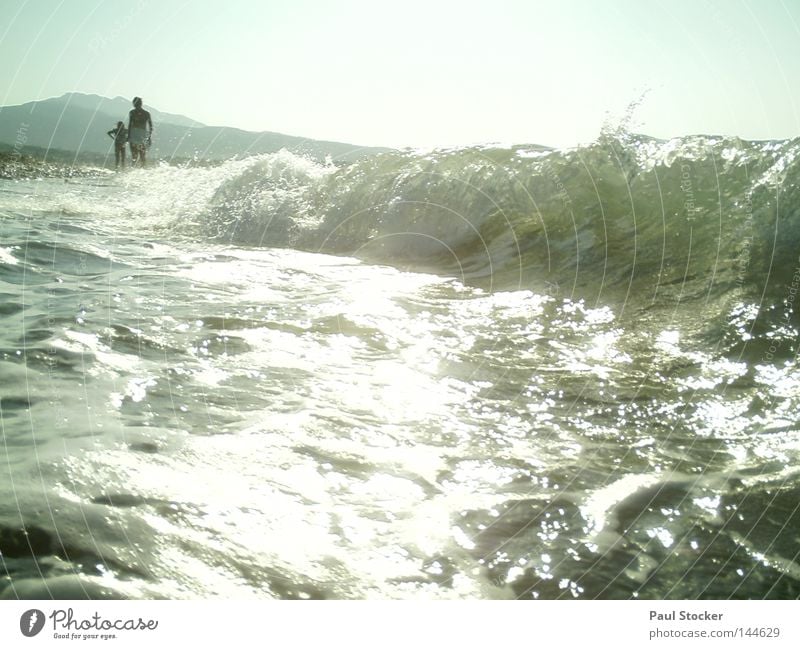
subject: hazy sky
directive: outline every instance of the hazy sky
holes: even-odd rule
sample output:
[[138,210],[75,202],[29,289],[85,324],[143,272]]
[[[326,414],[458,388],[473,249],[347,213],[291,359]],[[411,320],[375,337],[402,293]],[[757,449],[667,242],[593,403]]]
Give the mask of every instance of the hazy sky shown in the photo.
[[594,139],[605,120],[618,121],[628,105],[642,100],[633,113],[632,129],[660,137],[696,133],[724,133],[750,138],[793,138],[800,130],[800,0],[481,0],[213,0],[1,0],[0,9],[0,105],[17,104],[74,90],[111,96],[142,96],[146,104],[208,123],[371,145],[420,146],[500,141],[569,145]]

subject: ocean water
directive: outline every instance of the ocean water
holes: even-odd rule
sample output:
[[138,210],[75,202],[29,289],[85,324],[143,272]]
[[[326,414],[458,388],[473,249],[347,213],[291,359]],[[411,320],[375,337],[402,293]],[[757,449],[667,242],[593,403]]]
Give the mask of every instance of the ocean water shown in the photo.
[[283,152],[196,170],[161,166],[80,180],[0,180],[0,596],[7,598],[91,597],[166,598],[795,598],[800,596],[800,369],[797,362],[797,292],[800,285],[800,141],[756,142],[697,136],[663,142],[619,133],[578,149],[554,151],[528,146],[397,152],[342,166],[314,163]]

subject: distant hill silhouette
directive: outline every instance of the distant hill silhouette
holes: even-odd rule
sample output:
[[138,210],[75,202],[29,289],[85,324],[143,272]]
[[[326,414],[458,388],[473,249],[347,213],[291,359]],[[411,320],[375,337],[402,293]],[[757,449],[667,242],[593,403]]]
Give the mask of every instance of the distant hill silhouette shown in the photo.
[[[66,151],[78,154],[109,154],[113,160],[113,143],[106,133],[120,121],[127,123],[127,115],[132,106],[130,100],[120,97],[112,99],[90,94],[68,93],[60,97],[26,103],[21,105],[0,107],[0,144]],[[227,127],[207,126],[185,116],[164,113],[145,103],[153,118],[155,130],[149,159],[193,159],[204,162],[275,152],[284,149],[320,160],[329,156],[335,160],[350,161],[389,150],[380,148],[361,147],[344,143],[313,140],[271,132],[253,132]]]

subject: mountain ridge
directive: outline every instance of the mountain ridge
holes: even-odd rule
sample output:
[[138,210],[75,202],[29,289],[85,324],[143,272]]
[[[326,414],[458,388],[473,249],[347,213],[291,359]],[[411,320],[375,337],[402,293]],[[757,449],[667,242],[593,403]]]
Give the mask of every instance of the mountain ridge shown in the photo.
[[[109,98],[94,94],[73,92],[57,97],[0,107],[0,142],[13,148],[34,147],[74,152],[78,154],[107,154],[113,159],[113,143],[106,133],[120,121],[126,122],[131,105],[130,100],[120,97]],[[146,109],[152,113],[155,128],[150,158],[163,160],[184,159],[211,162],[238,157],[276,152],[283,149],[318,160],[330,159],[347,162],[391,150],[385,148],[360,146],[341,142],[317,140],[267,131],[251,131],[225,126],[209,126],[183,115],[163,112],[152,106],[145,104]]]

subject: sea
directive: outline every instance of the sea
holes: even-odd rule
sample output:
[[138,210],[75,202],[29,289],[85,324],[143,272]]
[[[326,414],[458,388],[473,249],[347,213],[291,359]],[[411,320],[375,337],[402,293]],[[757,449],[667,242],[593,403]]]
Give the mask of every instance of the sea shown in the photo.
[[800,263],[800,139],[773,142],[697,135],[665,140],[619,132],[571,149],[499,145],[387,152],[352,163],[316,162],[284,151],[202,167],[164,165],[63,179],[4,179],[0,188],[0,598],[263,599],[791,599],[800,597],[800,369],[798,362]]

